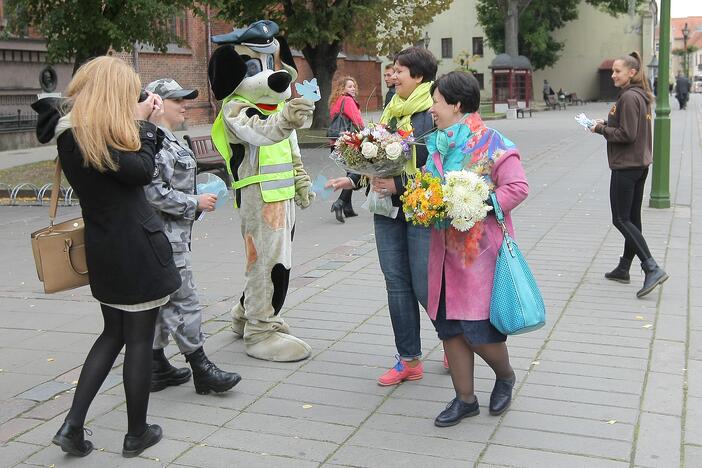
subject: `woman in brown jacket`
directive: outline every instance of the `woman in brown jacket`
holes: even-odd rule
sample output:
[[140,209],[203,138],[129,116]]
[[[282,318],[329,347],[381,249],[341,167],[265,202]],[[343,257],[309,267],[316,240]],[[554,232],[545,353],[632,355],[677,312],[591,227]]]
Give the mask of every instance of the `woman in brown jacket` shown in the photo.
[[641,213],[644,186],[652,158],[651,105],[653,98],[647,79],[641,66],[641,57],[636,51],[615,60],[612,67],[612,78],[615,86],[621,89],[618,99],[610,111],[607,122],[599,121],[589,129],[594,133],[600,133],[607,141],[607,152],[609,165],[612,172],[610,186],[610,200],[613,223],[625,238],[624,252],[619,264],[614,270],[604,275],[608,279],[624,283],[630,283],[629,270],[635,254],[640,260],[645,276],[643,287],[637,292],[637,297],[641,298],[668,279],[667,273],[657,265],[642,234]]

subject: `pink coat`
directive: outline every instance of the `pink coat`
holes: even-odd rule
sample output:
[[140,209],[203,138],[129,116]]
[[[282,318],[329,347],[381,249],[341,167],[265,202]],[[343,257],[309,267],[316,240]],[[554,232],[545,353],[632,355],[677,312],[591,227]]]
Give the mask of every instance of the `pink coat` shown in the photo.
[[[482,223],[482,234],[478,246],[477,258],[466,261],[464,243],[469,233],[460,232],[452,228],[446,229],[432,229],[428,270],[429,292],[427,313],[432,320],[436,319],[442,285],[442,277],[445,278],[446,304],[446,318],[450,320],[484,320],[489,318],[489,313],[496,259],[503,237],[502,232],[493,215],[489,215]],[[494,162],[490,174],[498,201],[505,214],[505,220],[510,234],[514,235],[510,211],[525,199],[528,193],[528,185],[517,148],[507,151]]]
[[333,118],[337,114],[338,114],[341,108],[341,103],[344,102],[344,111],[343,113],[357,128],[362,129],[364,126],[359,104],[354,98],[348,95],[341,95],[333,104],[330,108],[330,118]]

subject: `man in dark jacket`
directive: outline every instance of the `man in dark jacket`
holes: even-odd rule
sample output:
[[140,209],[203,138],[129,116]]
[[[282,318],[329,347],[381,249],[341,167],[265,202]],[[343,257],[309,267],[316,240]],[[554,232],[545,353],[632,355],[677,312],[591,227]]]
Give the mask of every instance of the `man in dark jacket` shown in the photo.
[[385,83],[388,88],[385,98],[383,107],[386,107],[394,95],[395,93],[395,85],[393,79],[394,69],[392,63],[385,65],[384,75],[383,76]]
[[685,109],[689,97],[690,87],[690,80],[679,71],[676,80],[675,88],[676,92],[676,99],[678,100],[681,110]]

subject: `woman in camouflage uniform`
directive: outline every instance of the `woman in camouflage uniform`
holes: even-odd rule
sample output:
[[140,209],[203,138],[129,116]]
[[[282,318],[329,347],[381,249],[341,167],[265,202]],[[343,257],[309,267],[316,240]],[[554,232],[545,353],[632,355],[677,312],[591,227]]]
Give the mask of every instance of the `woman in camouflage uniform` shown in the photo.
[[194,155],[187,145],[178,140],[172,132],[184,122],[186,108],[184,100],[197,98],[198,90],[183,89],[174,79],[160,79],[146,85],[146,90],[160,96],[164,103],[164,112],[159,125],[165,135],[162,149],[156,156],[156,167],[151,184],[145,187],[148,200],[161,216],[166,227],[165,231],[171,243],[174,260],[182,279],[182,286],[170,296],[169,302],[161,307],[157,320],[153,348],[152,379],[151,392],[159,391],[169,386],[179,385],[189,380],[191,373],[187,368],[176,368],[169,363],[163,351],[172,335],[179,349],[192,368],[192,373],[197,394],[228,391],[240,381],[239,374],[222,371],[208,359],[203,350],[204,336],[201,327],[201,309],[191,267],[190,250],[192,225],[200,211],[214,211],[217,196],[210,194],[195,195],[196,161]]

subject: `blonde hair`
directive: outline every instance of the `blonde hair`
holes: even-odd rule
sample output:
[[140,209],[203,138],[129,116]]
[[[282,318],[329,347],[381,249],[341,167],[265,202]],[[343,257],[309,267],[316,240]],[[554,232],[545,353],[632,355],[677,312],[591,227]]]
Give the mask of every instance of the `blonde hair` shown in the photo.
[[650,106],[654,99],[649,82],[641,65],[642,61],[640,54],[636,51],[626,55],[621,56],[614,61],[621,61],[626,68],[636,70],[636,72],[630,81],[632,84],[637,85],[645,90],[647,103]]
[[117,162],[110,156],[109,149],[121,151],[137,151],[141,145],[138,125],[133,114],[140,94],[141,84],[139,77],[129,65],[120,59],[108,56],[101,56],[86,63],[78,69],[68,86],[66,91],[71,114],[72,131],[83,156],[85,167],[91,166],[100,172],[117,169]]
[[358,93],[358,84],[356,80],[352,77],[347,75],[348,76],[343,76],[336,81],[332,90],[329,100],[329,107],[333,106],[337,99],[344,94],[344,90],[347,82],[352,81],[355,85]]

